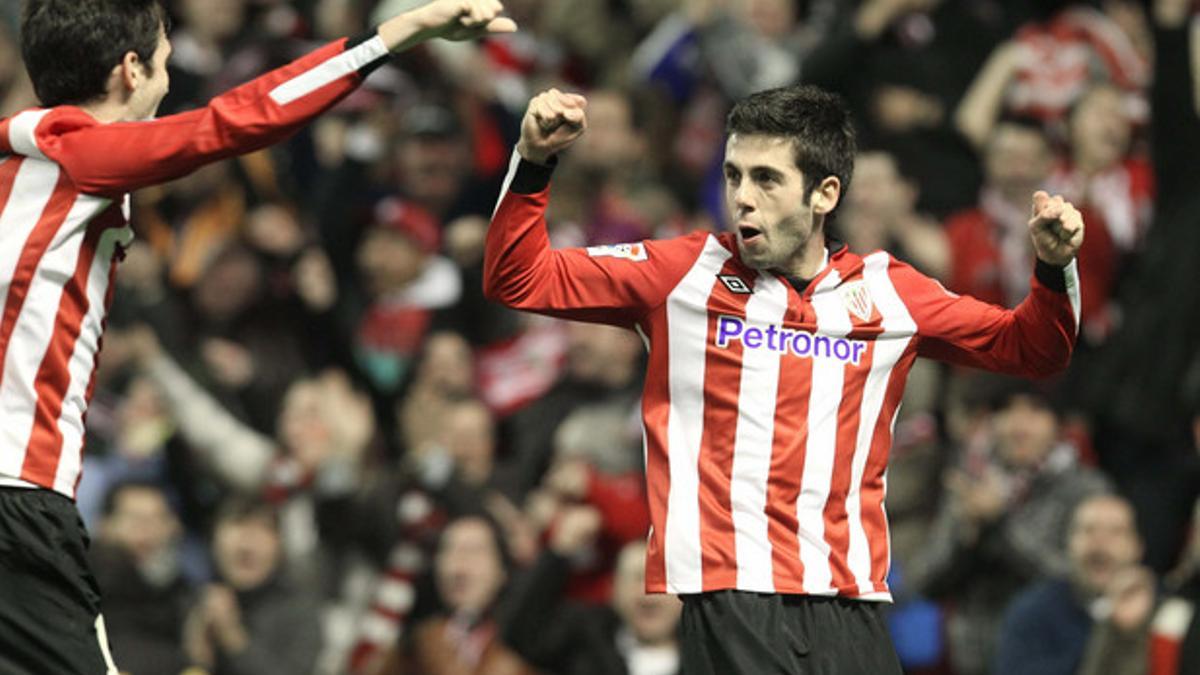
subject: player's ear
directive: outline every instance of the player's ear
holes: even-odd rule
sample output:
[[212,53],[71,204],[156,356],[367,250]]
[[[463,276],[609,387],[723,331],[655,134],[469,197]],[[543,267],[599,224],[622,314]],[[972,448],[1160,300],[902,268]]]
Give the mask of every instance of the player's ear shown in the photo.
[[125,93],[129,93],[134,91],[146,76],[146,64],[142,63],[138,55],[133,51],[127,51],[123,57],[120,63],[116,68],[119,71],[120,83]]
[[841,191],[840,179],[835,176],[827,176],[814,187],[810,196],[810,202],[815,214],[826,215],[834,210],[840,201]]

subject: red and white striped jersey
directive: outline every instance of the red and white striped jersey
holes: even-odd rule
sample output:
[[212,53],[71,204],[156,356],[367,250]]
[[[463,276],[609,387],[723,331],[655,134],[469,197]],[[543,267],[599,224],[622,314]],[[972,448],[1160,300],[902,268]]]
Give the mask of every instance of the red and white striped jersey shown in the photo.
[[102,124],[76,106],[29,110],[0,121],[0,298],[4,298],[0,326],[0,485],[47,488],[73,498],[80,474],[86,409],[90,400],[116,263],[133,236],[129,224],[129,191],[182,176],[206,163],[265,147],[284,138],[353,90],[368,69],[389,54],[380,37],[356,41],[337,41],[212,100],[205,108],[148,121]]
[[487,295],[513,307],[571,319],[634,327],[650,349],[642,405],[651,529],[646,574],[648,592],[694,593],[728,589],[888,600],[889,534],[884,508],[885,480],[892,431],[909,369],[918,355],[1024,376],[1042,376],[1061,370],[1069,361],[1079,323],[1079,288],[1074,262],[1064,269],[1039,265],[1030,295],[1013,311],[957,295],[882,251],[861,258],[843,247],[830,253],[826,267],[799,293],[784,276],[749,268],[740,261],[734,235],[697,233],[676,239],[582,249],[551,250],[544,223],[550,171],[515,157],[487,237],[484,282]]

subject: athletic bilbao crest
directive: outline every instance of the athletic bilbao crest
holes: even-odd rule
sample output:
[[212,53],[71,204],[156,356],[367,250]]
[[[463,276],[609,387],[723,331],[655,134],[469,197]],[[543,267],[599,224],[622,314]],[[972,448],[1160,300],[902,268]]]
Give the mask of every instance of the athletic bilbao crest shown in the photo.
[[862,281],[845,284],[838,289],[842,296],[845,306],[850,313],[865,322],[870,320],[873,310],[873,303],[869,291]]
[[586,249],[589,256],[594,257],[610,257],[626,259],[631,261],[638,262],[644,261],[648,259],[646,247],[641,243],[626,243],[624,244],[592,246]]

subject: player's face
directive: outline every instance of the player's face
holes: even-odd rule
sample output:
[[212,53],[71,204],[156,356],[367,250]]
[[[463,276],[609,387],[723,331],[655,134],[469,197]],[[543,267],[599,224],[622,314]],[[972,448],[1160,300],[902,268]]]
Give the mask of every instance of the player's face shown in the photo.
[[791,270],[814,235],[814,209],[804,190],[804,177],[795,164],[792,141],[788,138],[763,135],[731,134],[727,142],[724,167],[726,203],[736,232],[741,261],[756,269]]

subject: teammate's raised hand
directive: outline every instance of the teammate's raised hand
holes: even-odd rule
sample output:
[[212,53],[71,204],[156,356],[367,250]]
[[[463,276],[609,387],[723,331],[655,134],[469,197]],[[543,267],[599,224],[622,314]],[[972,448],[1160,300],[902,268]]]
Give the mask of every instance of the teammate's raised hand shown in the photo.
[[1084,224],[1080,212],[1071,204],[1058,195],[1052,197],[1044,191],[1037,191],[1033,196],[1032,217],[1028,224],[1037,257],[1044,262],[1057,266],[1065,266],[1076,257],[1084,239]]
[[400,51],[421,42],[436,38],[458,41],[475,39],[491,34],[514,32],[518,27],[512,19],[502,16],[504,8],[500,0],[434,0],[398,15],[380,25],[378,32],[392,51]]
[[519,154],[526,160],[545,165],[552,156],[567,148],[584,133],[587,124],[585,110],[588,101],[581,95],[562,92],[553,88],[536,96],[531,100],[522,122],[521,135],[517,148]]

